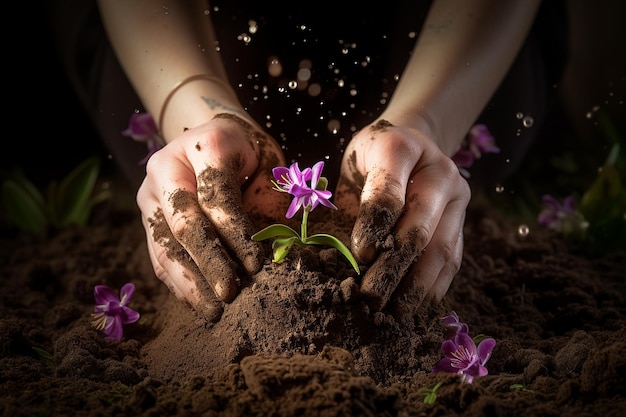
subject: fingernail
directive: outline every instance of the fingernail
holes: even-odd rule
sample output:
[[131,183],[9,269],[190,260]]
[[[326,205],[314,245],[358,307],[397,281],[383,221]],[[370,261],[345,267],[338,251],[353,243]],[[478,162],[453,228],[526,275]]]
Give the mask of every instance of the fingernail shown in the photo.
[[220,320],[223,311],[223,307],[221,303],[217,302],[213,302],[202,305],[199,312],[206,321],[210,323],[214,323]]

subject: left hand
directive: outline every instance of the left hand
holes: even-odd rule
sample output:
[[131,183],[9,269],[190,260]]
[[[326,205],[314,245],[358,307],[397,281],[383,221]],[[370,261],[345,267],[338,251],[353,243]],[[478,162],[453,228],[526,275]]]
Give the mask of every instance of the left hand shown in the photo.
[[392,310],[398,320],[410,319],[421,302],[428,298],[442,300],[461,264],[463,251],[463,230],[466,210],[471,196],[470,187],[452,160],[442,152],[434,141],[419,130],[394,126],[382,119],[362,129],[353,137],[346,150],[342,164],[335,202],[339,208],[356,219],[351,242],[353,254],[359,262],[371,265],[363,276],[361,290],[373,310],[380,311],[392,300]]

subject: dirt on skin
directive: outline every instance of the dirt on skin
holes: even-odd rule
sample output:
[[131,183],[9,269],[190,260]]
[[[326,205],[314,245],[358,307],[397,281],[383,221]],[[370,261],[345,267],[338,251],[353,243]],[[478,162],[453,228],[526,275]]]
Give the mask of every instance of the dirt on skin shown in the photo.
[[[618,416],[626,405],[623,388],[626,381],[626,285],[623,271],[626,255],[622,250],[599,258],[572,252],[558,234],[534,226],[526,237],[517,233],[518,224],[499,216],[488,205],[471,202],[465,228],[466,245],[463,264],[442,305],[423,305],[411,321],[399,323],[389,311],[372,312],[359,294],[359,277],[335,249],[297,249],[280,265],[267,261],[258,274],[240,278],[242,292],[230,303],[224,304],[221,319],[213,325],[171,294],[152,272],[139,213],[101,206],[88,227],[66,229],[40,241],[23,236],[4,225],[0,241],[0,415],[7,416],[301,416]],[[476,378],[472,384],[462,383],[457,375],[430,372],[442,357],[441,346],[445,332],[439,319],[453,310],[468,324],[471,337],[482,334],[495,338],[497,343],[487,366],[490,374]],[[128,281],[137,286],[129,306],[142,314],[139,322],[126,326],[122,341],[108,341],[90,323],[94,305],[93,287],[103,283],[117,290]],[[337,224],[328,231],[346,242],[350,231]],[[440,383],[434,403],[426,403],[424,390]]]

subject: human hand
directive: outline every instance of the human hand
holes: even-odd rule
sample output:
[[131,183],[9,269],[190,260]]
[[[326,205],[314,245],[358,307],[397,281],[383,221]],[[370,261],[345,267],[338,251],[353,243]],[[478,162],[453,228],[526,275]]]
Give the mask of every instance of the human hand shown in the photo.
[[209,322],[217,321],[221,315],[224,302],[231,302],[239,292],[238,272],[242,269],[248,274],[255,274],[262,266],[264,253],[260,242],[253,242],[250,237],[258,228],[251,220],[251,216],[268,221],[279,218],[286,209],[288,201],[277,200],[270,178],[272,166],[284,165],[284,157],[276,142],[246,121],[232,114],[219,114],[210,121],[186,131],[152,156],[146,166],[146,176],[137,193],[137,203],[141,211],[143,225],[146,231],[149,255],[156,275],[180,299],[185,300]]
[[353,253],[360,263],[372,264],[363,276],[361,291],[373,309],[380,311],[390,302],[394,314],[399,320],[409,319],[425,298],[440,300],[446,293],[462,261],[465,212],[471,195],[469,186],[452,160],[443,153],[432,139],[416,129],[396,127],[382,119],[356,133],[347,147],[342,164],[335,200],[337,206],[356,219],[351,241]]

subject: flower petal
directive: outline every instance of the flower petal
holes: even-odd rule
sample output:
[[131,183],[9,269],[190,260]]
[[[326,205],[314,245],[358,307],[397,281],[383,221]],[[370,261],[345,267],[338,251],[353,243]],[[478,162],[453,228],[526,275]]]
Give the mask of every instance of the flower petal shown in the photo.
[[120,340],[123,335],[123,327],[121,317],[117,316],[111,316],[107,321],[107,325],[104,330],[104,334],[105,333],[109,339],[116,340]]
[[491,338],[486,338],[480,342],[477,348],[477,353],[480,359],[481,364],[486,364],[489,359],[494,348],[496,344],[495,339]]
[[139,320],[140,316],[140,314],[136,311],[128,307],[124,306],[122,308],[123,311],[122,316],[122,324],[130,324],[135,322]]
[[118,302],[119,304],[119,299],[117,294],[113,290],[107,286],[103,285],[96,285],[94,288],[94,298],[97,305],[102,305],[107,304],[110,302]]
[[127,305],[130,301],[134,293],[135,289],[135,285],[131,283],[127,283],[121,288],[120,293],[120,304],[123,306]]

